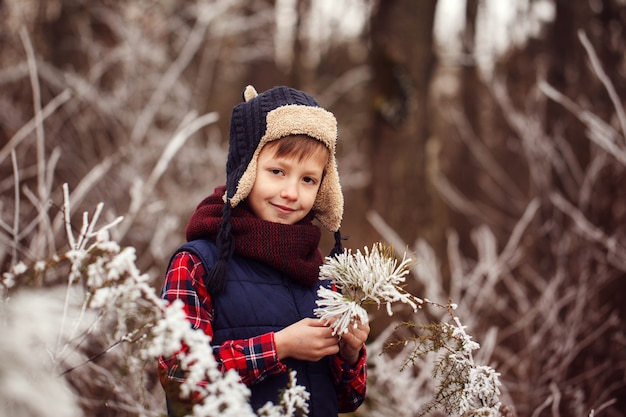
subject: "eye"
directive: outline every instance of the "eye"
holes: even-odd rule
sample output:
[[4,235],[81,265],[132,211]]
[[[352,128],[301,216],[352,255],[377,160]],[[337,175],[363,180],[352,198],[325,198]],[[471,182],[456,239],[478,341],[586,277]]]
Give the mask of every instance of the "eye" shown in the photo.
[[317,179],[316,179],[312,177],[308,177],[308,176],[303,178],[303,182],[307,184],[315,185],[317,183]]
[[282,175],[283,173],[282,169],[272,168],[268,170],[271,174],[276,175]]

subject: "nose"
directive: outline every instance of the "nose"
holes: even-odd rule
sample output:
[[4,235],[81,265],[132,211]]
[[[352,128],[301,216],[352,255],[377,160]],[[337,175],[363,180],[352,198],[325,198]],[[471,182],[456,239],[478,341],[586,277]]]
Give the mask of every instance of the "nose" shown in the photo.
[[284,184],[284,186],[281,191],[281,197],[286,199],[289,200],[296,200],[298,196],[298,192],[297,185],[295,182],[289,181]]

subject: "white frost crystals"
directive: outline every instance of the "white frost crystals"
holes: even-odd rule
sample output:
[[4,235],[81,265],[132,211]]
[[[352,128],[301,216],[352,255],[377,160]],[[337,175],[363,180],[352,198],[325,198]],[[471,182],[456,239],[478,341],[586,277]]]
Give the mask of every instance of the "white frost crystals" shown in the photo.
[[307,416],[309,412],[308,401],[310,398],[310,393],[306,391],[305,387],[297,384],[296,372],[292,370],[289,373],[289,382],[288,386],[283,392],[279,404],[276,405],[269,402],[258,410],[258,417]]
[[500,415],[500,388],[499,373],[489,366],[477,365],[474,361],[472,352],[480,347],[466,332],[458,317],[454,317],[455,326],[447,323],[440,324],[444,329],[444,333],[449,333],[451,337],[450,342],[456,341],[458,345],[455,351],[448,345],[448,352],[440,357],[435,366],[433,374],[439,381],[439,389],[434,404],[440,404],[448,416],[466,416],[475,415],[496,417]]
[[335,334],[342,335],[347,332],[349,324],[356,325],[357,319],[363,323],[368,322],[368,315],[363,305],[368,303],[385,304],[388,314],[392,315],[391,303],[400,302],[410,305],[415,311],[423,304],[422,300],[405,291],[402,287],[406,279],[412,259],[404,256],[400,263],[393,257],[390,249],[381,243],[375,243],[371,249],[364,247],[364,254],[359,250],[353,254],[348,248],[342,253],[332,257],[327,257],[324,264],[320,268],[320,280],[331,280],[337,287],[338,291],[322,287],[318,291],[319,298],[316,302],[319,307],[314,311],[315,315],[330,322]]

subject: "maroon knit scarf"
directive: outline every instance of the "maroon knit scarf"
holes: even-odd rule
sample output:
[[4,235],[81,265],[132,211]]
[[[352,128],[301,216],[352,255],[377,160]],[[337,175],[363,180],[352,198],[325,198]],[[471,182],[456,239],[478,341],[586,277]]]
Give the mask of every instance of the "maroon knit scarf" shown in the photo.
[[[235,254],[267,264],[282,272],[303,285],[310,286],[317,282],[319,273],[319,268],[323,260],[321,253],[318,248],[321,236],[321,230],[311,223],[314,215],[310,214],[295,225],[286,225],[262,220],[255,216],[244,202],[233,209],[231,219],[233,235],[235,246]],[[199,204],[191,218],[186,230],[186,236],[188,241],[199,239],[207,239],[215,241],[222,219],[222,209],[224,205],[222,197],[226,189],[224,185],[215,189],[214,193],[205,199]]]

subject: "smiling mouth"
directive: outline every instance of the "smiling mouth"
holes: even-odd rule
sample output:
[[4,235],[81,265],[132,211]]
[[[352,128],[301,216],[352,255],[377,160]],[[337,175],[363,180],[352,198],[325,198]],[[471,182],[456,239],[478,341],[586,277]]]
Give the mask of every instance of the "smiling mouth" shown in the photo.
[[277,209],[279,211],[286,214],[291,213],[295,211],[295,209],[285,206],[271,203],[273,207]]

